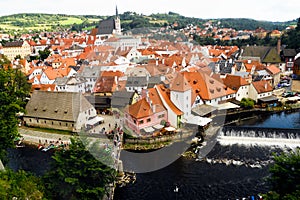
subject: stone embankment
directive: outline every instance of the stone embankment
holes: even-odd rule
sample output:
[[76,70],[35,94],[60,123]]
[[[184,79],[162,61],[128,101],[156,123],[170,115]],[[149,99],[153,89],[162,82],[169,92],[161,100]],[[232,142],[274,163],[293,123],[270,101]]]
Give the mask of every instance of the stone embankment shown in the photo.
[[50,133],[39,131],[37,131],[25,128],[20,127],[19,130],[20,135],[23,137],[23,142],[34,145],[42,144],[46,144],[53,143],[58,142],[56,141],[62,142],[65,144],[69,144],[70,142],[71,135],[58,134],[54,133]]

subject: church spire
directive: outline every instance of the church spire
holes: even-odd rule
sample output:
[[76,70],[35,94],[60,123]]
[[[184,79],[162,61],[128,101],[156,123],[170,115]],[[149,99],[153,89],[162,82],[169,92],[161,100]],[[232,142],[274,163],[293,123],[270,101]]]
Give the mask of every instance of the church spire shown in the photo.
[[116,17],[118,17],[119,16],[118,11],[117,5],[116,7]]

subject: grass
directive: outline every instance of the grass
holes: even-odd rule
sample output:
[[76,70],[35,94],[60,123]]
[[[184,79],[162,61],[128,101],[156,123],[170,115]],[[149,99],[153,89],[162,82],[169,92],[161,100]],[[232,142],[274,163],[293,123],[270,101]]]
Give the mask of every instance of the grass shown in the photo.
[[78,18],[72,17],[68,17],[67,20],[62,20],[58,22],[62,25],[69,25],[76,24],[80,24],[84,21],[83,20]]
[[42,132],[48,133],[52,133],[66,135],[72,135],[75,134],[71,131],[58,130],[54,129],[43,128],[33,127],[22,126],[23,129]]
[[168,23],[167,20],[150,20],[149,22],[154,24],[155,23],[161,24]]

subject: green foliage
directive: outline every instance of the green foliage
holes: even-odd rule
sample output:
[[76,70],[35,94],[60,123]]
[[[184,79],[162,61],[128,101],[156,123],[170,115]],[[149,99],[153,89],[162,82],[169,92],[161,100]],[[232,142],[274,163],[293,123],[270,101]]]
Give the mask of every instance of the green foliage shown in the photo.
[[13,172],[12,170],[8,170],[4,171],[0,171],[0,199],[13,199],[14,196],[18,199],[23,199],[38,200],[43,199],[43,184],[40,179],[32,175],[27,173],[24,171]]
[[260,27],[264,28],[265,30],[269,30],[269,31],[277,29],[278,30],[284,30],[289,23],[292,23],[290,22],[277,22],[259,21],[251,19],[243,18],[223,18],[225,19],[220,19],[216,21],[219,22],[220,22],[221,27],[228,28],[232,28],[238,30],[254,30]]
[[250,109],[254,107],[255,103],[255,101],[250,98],[243,98],[240,103],[240,106],[243,108]]
[[271,178],[270,176],[270,181],[272,185],[272,191],[264,195],[265,199],[280,200],[295,200],[299,199],[300,195],[300,153],[299,149],[295,152],[287,153],[283,153],[280,155],[274,157],[275,164],[270,167]]
[[50,54],[51,53],[49,49],[46,49],[42,51],[40,49],[39,52],[38,51],[41,60],[43,60],[47,59]]
[[300,49],[300,18],[298,18],[298,22],[296,28],[293,30],[288,31],[287,34],[282,37],[282,43],[287,45],[287,48],[296,49],[299,53]]
[[13,143],[14,138],[18,136],[17,123],[18,123],[16,113],[23,111],[26,104],[25,99],[29,93],[30,87],[27,82],[26,78],[22,72],[18,70],[12,69],[4,70],[6,69],[0,69],[0,159],[3,159],[5,155],[6,149],[14,146]]
[[1,66],[8,65],[12,62],[6,57],[6,56],[2,54],[1,56],[0,54],[0,69],[1,67]]
[[[53,157],[54,163],[51,170],[46,174],[44,178],[45,184],[47,191],[47,196],[52,199],[102,199],[107,192],[106,187],[108,184],[113,182],[116,176],[116,171],[108,167],[91,155],[90,152],[85,149],[85,145],[78,139],[71,138],[71,144],[69,150],[63,151],[57,151]],[[103,157],[107,156],[107,159],[111,159],[110,155],[103,150],[99,154]]]

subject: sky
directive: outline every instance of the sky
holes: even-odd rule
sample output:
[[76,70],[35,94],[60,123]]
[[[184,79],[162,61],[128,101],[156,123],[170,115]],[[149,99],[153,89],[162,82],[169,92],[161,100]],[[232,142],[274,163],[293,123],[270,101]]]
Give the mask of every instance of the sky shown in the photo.
[[154,13],[167,13],[170,11],[175,12],[187,17],[193,17],[205,19],[228,18],[248,18],[257,20],[274,21],[272,22],[278,21],[282,22],[296,19],[300,17],[300,5],[299,0],[216,0],[0,0],[0,16],[22,13],[40,13],[63,14],[86,15],[99,15],[106,16],[115,14],[116,4],[120,13],[130,11],[147,15]]

